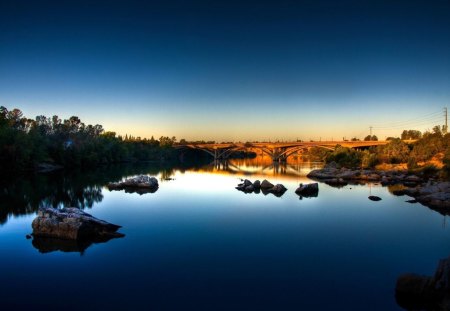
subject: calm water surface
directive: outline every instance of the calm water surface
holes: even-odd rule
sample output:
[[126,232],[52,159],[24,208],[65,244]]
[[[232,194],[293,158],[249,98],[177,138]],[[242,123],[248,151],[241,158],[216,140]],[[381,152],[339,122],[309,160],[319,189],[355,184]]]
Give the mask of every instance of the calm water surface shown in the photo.
[[[445,217],[421,205],[405,203],[408,198],[394,196],[384,187],[378,185],[348,186],[337,189],[321,183],[318,198],[300,199],[294,192],[300,182],[310,182],[305,176],[315,164],[296,163],[278,168],[258,159],[234,161],[226,164],[192,168],[162,167],[153,165],[114,167],[84,173],[41,175],[2,181],[0,199],[0,281],[1,309],[70,310],[196,309],[313,310],[402,310],[396,303],[394,289],[397,276],[406,272],[432,275],[439,259],[450,255],[450,234]],[[52,242],[40,246],[24,237],[31,232],[31,224],[39,205],[78,206],[97,217],[123,226],[121,230],[125,237],[98,244],[82,245]],[[161,178],[158,192],[142,195],[121,191],[109,192],[105,184],[142,173]],[[245,194],[234,189],[242,178],[267,179],[274,183],[283,183],[289,190],[280,198],[261,194]],[[380,196],[383,200],[375,203],[367,199],[370,194]]]

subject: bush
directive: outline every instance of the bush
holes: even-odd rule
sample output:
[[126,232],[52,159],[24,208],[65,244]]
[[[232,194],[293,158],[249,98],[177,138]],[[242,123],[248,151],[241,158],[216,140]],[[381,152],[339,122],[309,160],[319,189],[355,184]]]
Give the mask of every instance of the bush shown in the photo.
[[340,146],[337,146],[333,152],[327,156],[326,161],[328,163],[335,161],[339,166],[344,167],[349,167],[349,168],[361,166],[362,156],[362,152],[353,149]]

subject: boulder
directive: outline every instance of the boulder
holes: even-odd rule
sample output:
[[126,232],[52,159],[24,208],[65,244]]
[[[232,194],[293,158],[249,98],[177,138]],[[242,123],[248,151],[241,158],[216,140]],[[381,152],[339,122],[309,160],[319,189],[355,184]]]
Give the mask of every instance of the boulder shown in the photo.
[[141,175],[131,178],[127,179],[121,182],[113,183],[109,183],[108,186],[109,190],[125,190],[125,192],[131,193],[136,192],[140,194],[151,192],[154,192],[159,188],[158,181],[155,177],[150,177],[146,175]]
[[302,184],[301,182],[299,186],[296,190],[295,193],[301,196],[306,197],[317,197],[319,189],[318,184],[319,183]]
[[402,275],[397,279],[396,288],[396,298],[399,305],[409,310],[448,310],[450,298],[450,258],[440,260],[434,276],[430,277],[410,273]]
[[278,197],[281,197],[287,190],[284,185],[280,184],[278,184],[269,189],[267,191],[273,194]]
[[243,183],[244,186],[247,187],[252,185],[252,182],[250,180],[246,179],[245,179]]
[[246,186],[244,190],[245,192],[250,193],[254,191],[254,187],[251,183],[250,185]]
[[116,231],[121,227],[96,218],[90,215],[77,208],[69,208],[57,209],[50,207],[40,207],[38,211],[38,215],[32,222],[33,235],[36,237],[47,237],[72,240],[102,237],[111,238],[125,236],[122,234]]
[[275,186],[274,185],[265,179],[261,182],[260,187],[261,189],[265,189],[266,190],[271,189]]
[[258,180],[256,180],[253,184],[254,189],[260,189],[261,187],[261,182]]

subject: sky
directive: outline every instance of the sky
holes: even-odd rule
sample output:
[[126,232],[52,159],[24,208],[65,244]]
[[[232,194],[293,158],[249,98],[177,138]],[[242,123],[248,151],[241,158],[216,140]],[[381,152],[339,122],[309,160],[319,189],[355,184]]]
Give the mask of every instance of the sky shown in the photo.
[[0,104],[10,109],[20,108],[27,117],[59,115],[63,119],[75,115],[87,124],[101,124],[107,130],[142,137],[174,136],[190,140],[247,141],[310,139],[334,140],[366,137],[371,125],[373,133],[381,138],[400,135],[403,129],[427,130],[437,124],[444,125],[443,108],[450,105],[450,1],[321,1],[132,1],[38,1],[0,0]]

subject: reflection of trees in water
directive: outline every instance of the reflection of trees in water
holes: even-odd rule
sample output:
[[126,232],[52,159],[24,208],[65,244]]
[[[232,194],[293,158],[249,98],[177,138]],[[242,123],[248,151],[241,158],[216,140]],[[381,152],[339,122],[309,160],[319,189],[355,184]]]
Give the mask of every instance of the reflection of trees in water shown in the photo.
[[[100,167],[96,170],[64,172],[60,171],[49,174],[31,174],[27,176],[2,176],[0,179],[0,225],[6,223],[9,216],[17,216],[35,213],[40,206],[67,207],[90,208],[96,203],[101,202],[103,198],[102,189],[107,183],[119,181],[127,177],[142,174],[157,175],[160,173],[163,178],[167,179],[172,177],[178,169],[182,169],[182,167],[175,166],[171,163],[160,164],[158,163],[143,163],[139,164],[128,164],[105,166]],[[186,163],[185,168],[190,166]]]
[[94,203],[99,202],[103,199],[101,181],[94,180],[88,175],[76,173],[65,175],[59,172],[55,174],[25,176],[5,181],[5,180],[0,181],[0,185],[2,189],[0,196],[0,223],[5,223],[9,215],[15,216],[33,213],[41,206],[63,207],[68,206],[81,208],[92,207]]

